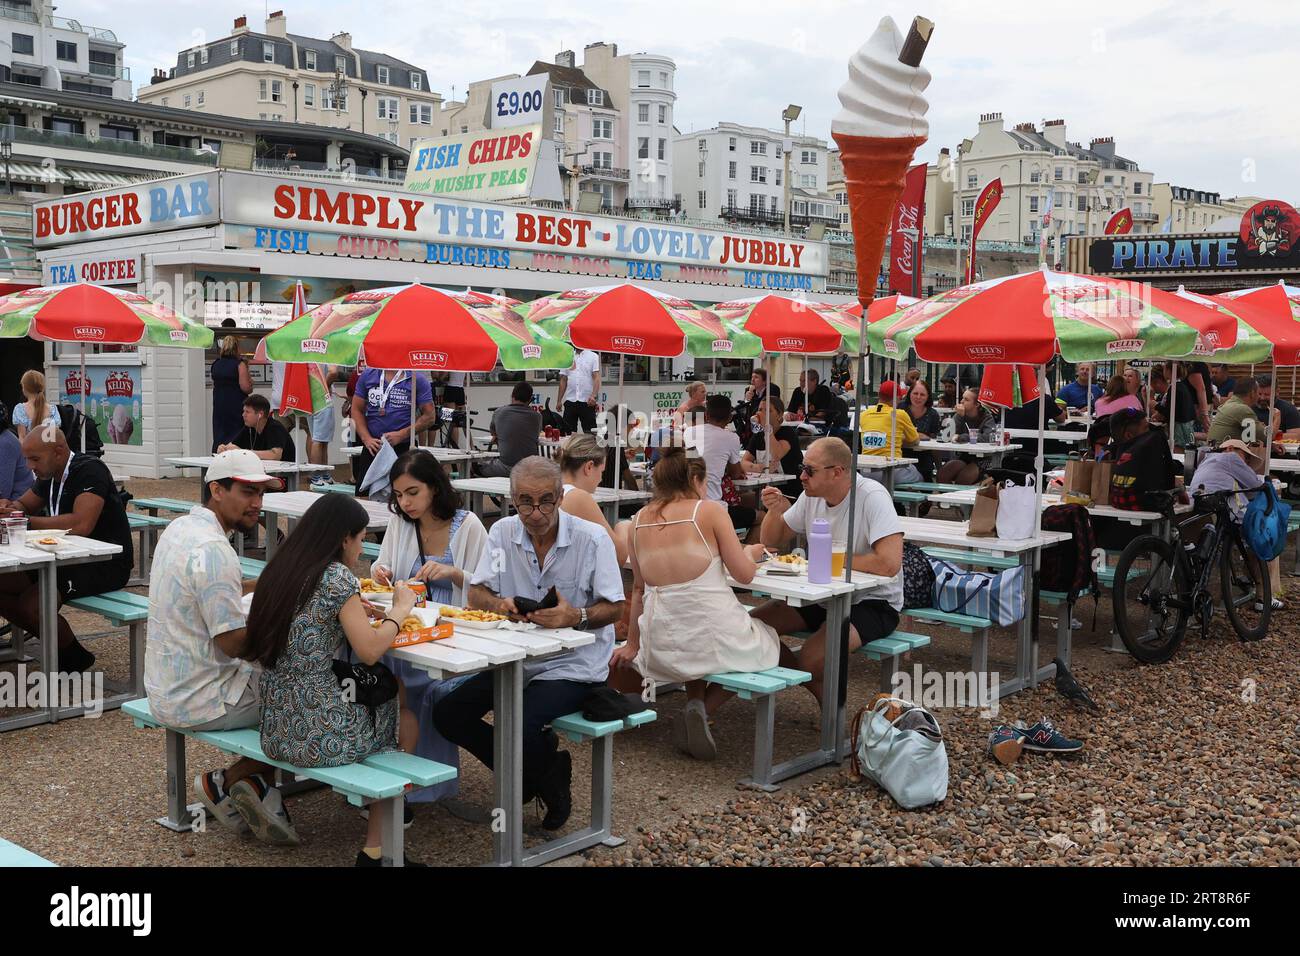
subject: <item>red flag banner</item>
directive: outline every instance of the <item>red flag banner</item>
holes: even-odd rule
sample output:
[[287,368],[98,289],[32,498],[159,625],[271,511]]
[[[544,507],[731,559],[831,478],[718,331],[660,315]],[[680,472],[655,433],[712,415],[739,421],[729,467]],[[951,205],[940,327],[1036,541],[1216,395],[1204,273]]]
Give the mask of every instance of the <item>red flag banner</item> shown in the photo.
[[[904,188],[895,207],[891,222],[890,243],[890,264],[889,285],[891,293],[914,294],[914,277],[919,271],[923,243],[926,173],[926,163],[921,163],[911,167],[906,175]],[[915,238],[903,230],[917,230]]]
[[974,206],[972,232],[970,246],[970,257],[968,263],[967,284],[974,283],[975,265],[975,250],[979,234],[983,226],[990,216],[1002,197],[1004,190],[1000,178],[996,178],[986,185],[980,194]]
[[1104,235],[1128,234],[1131,230],[1133,225],[1133,217],[1131,208],[1125,207],[1114,214],[1107,223],[1104,229]]

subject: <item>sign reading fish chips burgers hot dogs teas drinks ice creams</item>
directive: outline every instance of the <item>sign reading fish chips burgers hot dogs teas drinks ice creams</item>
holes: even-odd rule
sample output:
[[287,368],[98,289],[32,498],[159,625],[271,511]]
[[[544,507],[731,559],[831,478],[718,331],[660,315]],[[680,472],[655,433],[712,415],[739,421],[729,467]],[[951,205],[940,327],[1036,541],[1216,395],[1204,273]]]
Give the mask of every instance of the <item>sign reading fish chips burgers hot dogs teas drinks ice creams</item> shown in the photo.
[[[224,246],[242,249],[506,269],[520,269],[656,281],[675,281],[791,291],[824,292],[827,272],[827,244],[777,236],[757,236],[657,222],[594,216],[563,210],[488,203],[351,183],[329,183],[226,170],[221,172],[169,179],[131,188],[46,200],[35,204],[35,240],[37,247],[223,223]],[[516,127],[497,136],[522,136],[528,127]]]

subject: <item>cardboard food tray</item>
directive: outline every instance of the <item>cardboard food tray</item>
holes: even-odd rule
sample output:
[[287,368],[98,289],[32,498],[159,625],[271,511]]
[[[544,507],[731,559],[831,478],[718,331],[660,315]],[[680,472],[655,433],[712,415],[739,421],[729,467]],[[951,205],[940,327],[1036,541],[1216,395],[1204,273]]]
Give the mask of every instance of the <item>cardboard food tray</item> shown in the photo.
[[455,630],[448,624],[438,624],[438,608],[431,610],[424,608],[414,608],[411,616],[417,616],[428,625],[416,631],[406,632],[400,632],[394,639],[390,647],[397,649],[449,638],[453,636]]

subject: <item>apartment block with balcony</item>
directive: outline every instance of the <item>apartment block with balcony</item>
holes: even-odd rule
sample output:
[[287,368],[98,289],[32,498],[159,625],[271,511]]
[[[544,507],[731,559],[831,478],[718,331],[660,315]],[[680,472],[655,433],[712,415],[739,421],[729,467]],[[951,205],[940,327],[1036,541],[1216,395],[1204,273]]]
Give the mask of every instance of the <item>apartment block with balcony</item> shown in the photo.
[[1169,231],[1173,233],[1193,233],[1223,230],[1219,225],[1226,218],[1235,219],[1238,223],[1249,205],[1242,207],[1240,201],[1231,201],[1231,206],[1224,203],[1219,193],[1164,183],[1156,183],[1154,187],[1156,212],[1162,229],[1164,221],[1169,220]]
[[53,90],[63,90],[119,99],[130,99],[132,91],[130,71],[124,64],[124,46],[112,30],[84,24],[78,20],[54,15],[55,5],[49,0],[0,0],[0,81]]
[[[781,229],[784,224],[784,183],[783,132],[723,122],[713,129],[679,135],[674,139],[675,177],[684,212],[692,218]],[[813,136],[790,136],[790,223],[792,229],[820,225],[827,229],[841,229],[841,208],[836,196],[828,190],[828,151],[826,142]]]
[[156,71],[149,84],[141,88],[137,98],[146,103],[267,121],[288,122],[347,129],[382,138],[409,151],[412,141],[434,136],[443,98],[431,88],[427,71],[387,54],[354,47],[351,34],[342,31],[325,40],[288,32],[286,15],[278,10],[267,17],[263,33],[250,31],[246,17],[236,18],[230,36],[180,51],[174,68]]

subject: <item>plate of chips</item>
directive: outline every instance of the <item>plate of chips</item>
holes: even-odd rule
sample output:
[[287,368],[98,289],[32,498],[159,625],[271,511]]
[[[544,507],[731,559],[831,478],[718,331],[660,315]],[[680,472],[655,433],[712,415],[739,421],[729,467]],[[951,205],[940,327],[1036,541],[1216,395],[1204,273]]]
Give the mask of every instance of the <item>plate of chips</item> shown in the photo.
[[509,620],[506,616],[492,612],[483,610],[449,607],[444,606],[440,612],[440,622],[449,622],[460,628],[485,630],[498,628]]

